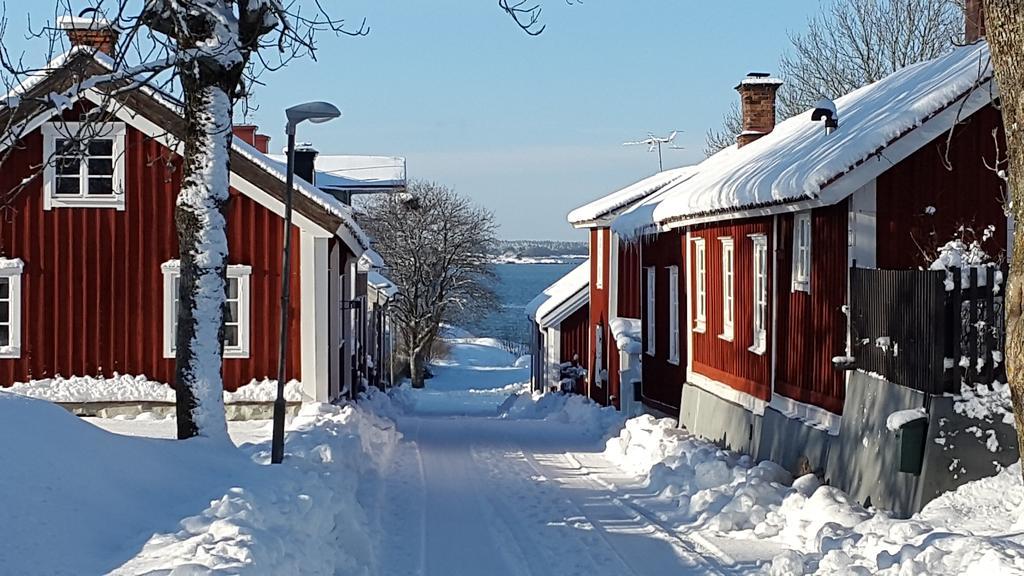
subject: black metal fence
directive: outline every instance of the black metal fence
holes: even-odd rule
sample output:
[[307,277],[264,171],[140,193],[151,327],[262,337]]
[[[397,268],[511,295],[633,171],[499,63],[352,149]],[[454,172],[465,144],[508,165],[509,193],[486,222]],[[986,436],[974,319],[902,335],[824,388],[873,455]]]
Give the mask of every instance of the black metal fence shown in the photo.
[[1002,357],[1005,335],[1002,289],[1003,279],[1007,277],[1005,268],[986,267],[935,271],[927,270],[884,270],[851,268],[850,327],[855,368],[882,375],[889,381],[928,393],[959,392],[960,382],[989,383],[995,380],[1005,381]]

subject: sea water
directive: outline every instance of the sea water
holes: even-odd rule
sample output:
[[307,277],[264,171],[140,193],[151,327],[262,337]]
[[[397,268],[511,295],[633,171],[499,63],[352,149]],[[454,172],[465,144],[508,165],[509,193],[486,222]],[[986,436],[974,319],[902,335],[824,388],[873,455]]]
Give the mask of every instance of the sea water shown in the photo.
[[499,301],[498,307],[484,316],[464,327],[475,335],[492,337],[523,345],[528,344],[530,323],[525,314],[526,305],[547,287],[577,266],[581,260],[552,264],[522,263],[502,263],[492,265],[496,278],[494,287]]

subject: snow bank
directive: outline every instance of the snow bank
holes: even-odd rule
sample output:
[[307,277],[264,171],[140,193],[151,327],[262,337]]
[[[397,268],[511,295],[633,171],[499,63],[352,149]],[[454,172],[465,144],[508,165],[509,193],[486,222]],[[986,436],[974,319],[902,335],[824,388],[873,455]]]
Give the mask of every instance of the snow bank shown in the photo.
[[569,424],[583,432],[586,436],[601,437],[615,434],[622,425],[624,416],[613,407],[602,407],[586,397],[578,395],[556,393],[525,392],[511,395],[498,409],[500,418],[542,420]]
[[407,385],[393,387],[384,392],[373,386],[368,387],[365,391],[360,394],[360,406],[374,413],[393,420],[402,415],[412,411],[415,407],[416,400],[411,388]]
[[618,350],[631,354],[638,354],[642,352],[642,325],[641,320],[637,319],[625,318],[620,317],[612,320],[609,325]]
[[[110,402],[175,402],[175,394],[173,388],[166,384],[148,380],[144,375],[135,376],[115,374],[111,379],[77,376],[68,378],[58,377],[31,381],[26,383],[16,383],[4,391],[38,399],[61,403]],[[224,401],[228,403],[249,402],[273,402],[277,393],[277,380],[264,379],[260,381],[255,380],[233,392],[224,391]],[[285,385],[285,399],[291,402],[299,402],[304,400],[301,383],[293,380]]]
[[702,531],[770,542],[789,548],[764,567],[764,573],[776,575],[886,574],[891,575],[962,574],[1024,574],[1024,536],[1019,529],[1024,500],[1020,466],[1015,465],[990,478],[969,483],[934,500],[910,520],[896,520],[879,511],[862,507],[839,489],[822,484],[813,474],[794,479],[783,469],[767,461],[755,465],[749,456],[722,450],[677,428],[674,420],[642,416],[628,421],[618,436],[607,441],[605,456],[627,471],[644,475],[652,496],[636,498],[636,503],[682,531]]
[[235,445],[202,438],[181,442],[110,434],[49,403],[0,391],[0,436],[19,439],[5,448],[5,465],[0,467],[0,509],[4,510],[4,522],[0,523],[0,565],[12,573],[79,574],[130,574],[149,573],[372,574],[373,550],[365,529],[365,515],[356,500],[355,491],[363,476],[380,471],[400,438],[392,423],[357,408],[307,404],[291,424],[286,444],[287,456],[283,466],[263,466],[270,456],[268,443]]

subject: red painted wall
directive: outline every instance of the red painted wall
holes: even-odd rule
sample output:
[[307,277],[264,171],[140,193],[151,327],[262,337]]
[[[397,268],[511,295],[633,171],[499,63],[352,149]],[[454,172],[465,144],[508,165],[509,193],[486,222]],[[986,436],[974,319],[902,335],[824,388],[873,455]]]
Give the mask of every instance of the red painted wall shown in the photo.
[[833,366],[831,358],[846,354],[846,315],[841,311],[847,300],[848,254],[848,222],[847,201],[834,206],[816,209],[812,213],[812,228],[810,293],[792,290],[793,216],[787,215],[779,216],[779,249],[776,254],[777,285],[779,289],[777,304],[778,324],[776,391],[792,399],[818,406],[841,415],[845,394],[844,373]]
[[[952,140],[947,144],[947,134],[942,135],[881,175],[876,181],[877,215],[877,264],[879,268],[900,269],[927,266],[931,259],[922,254],[921,246],[931,254],[934,248],[958,236],[957,230],[961,226],[972,228],[979,233],[988,225],[996,225],[996,234],[984,245],[987,252],[995,257],[1006,250],[1006,218],[1003,212],[1004,183],[984,162],[993,167],[999,154],[1005,155],[1006,148],[1000,112],[989,106],[972,115],[965,124],[955,127]],[[925,214],[928,206],[936,208],[933,215]],[[998,140],[993,138],[992,130],[998,130]]]
[[617,285],[617,312],[619,317],[638,319],[641,315],[641,288],[640,268],[641,270],[640,254],[641,248],[638,242],[627,242],[620,240],[618,248]]
[[[771,400],[771,298],[773,270],[768,273],[769,308],[767,317],[768,337],[766,350],[762,355],[751,351],[754,342],[753,329],[754,299],[753,289],[753,244],[748,235],[761,233],[767,237],[769,255],[772,250],[772,218],[760,218],[696,226],[691,231],[691,236],[704,239],[706,254],[706,331],[693,333],[693,371],[741,391],[765,400]],[[734,334],[732,342],[719,337],[723,332],[723,274],[721,237],[732,237],[734,246]],[[690,307],[694,310],[696,293],[696,271],[690,270]],[[692,257],[693,247],[691,242],[691,262],[696,262]]]
[[[610,275],[609,264],[610,234],[607,228],[599,228],[590,230],[590,249],[591,267],[589,312],[590,316],[590,351],[588,357],[588,364],[591,372],[589,380],[588,394],[594,401],[607,406],[612,395],[618,397],[618,390],[612,388],[612,384],[617,384],[617,378],[612,379],[612,375],[617,373],[618,367],[617,353],[614,358],[610,353],[615,349],[611,344],[612,340],[608,324]],[[598,343],[597,326],[603,327],[603,364],[608,373],[608,381],[602,386],[597,386],[597,366],[595,362]],[[597,244],[599,237],[602,244],[601,257],[602,264],[598,265],[598,251]],[[598,287],[598,276],[600,272],[602,287]]]
[[561,363],[571,362],[576,355],[580,364],[585,368],[589,365],[588,361],[589,341],[589,306],[585,305],[561,322],[560,329],[560,359]]
[[[682,236],[679,231],[669,231],[658,235],[642,245],[642,266],[656,268],[655,319],[655,356],[648,355],[646,338],[648,317],[646,297],[642,297],[642,330],[645,351],[642,358],[643,376],[642,390],[644,403],[654,408],[674,415],[679,409],[687,362],[685,311],[685,304],[688,300],[685,282],[685,269],[683,265]],[[669,363],[669,273],[666,266],[679,266],[680,359],[678,364]],[[646,294],[646,271],[641,271],[642,294]]]
[[[178,256],[174,220],[174,201],[180,182],[180,160],[156,142],[129,127],[126,137],[126,210],[65,208],[43,211],[41,178],[37,177],[13,202],[5,218],[0,218],[0,255],[24,260],[21,359],[0,359],[0,385],[57,375],[111,376],[115,373],[145,375],[154,380],[172,383],[174,360],[163,358],[163,296],[161,264]],[[282,238],[281,219],[253,201],[232,191],[229,207],[229,235],[230,263],[251,265],[250,359],[224,359],[225,388],[233,390],[251,380],[276,376]],[[38,131],[28,136],[0,169],[0,189],[6,194],[42,162],[42,137]],[[300,378],[299,285],[298,257],[296,253],[292,276],[291,342],[288,378]],[[297,229],[292,239],[293,250],[299,247]]]

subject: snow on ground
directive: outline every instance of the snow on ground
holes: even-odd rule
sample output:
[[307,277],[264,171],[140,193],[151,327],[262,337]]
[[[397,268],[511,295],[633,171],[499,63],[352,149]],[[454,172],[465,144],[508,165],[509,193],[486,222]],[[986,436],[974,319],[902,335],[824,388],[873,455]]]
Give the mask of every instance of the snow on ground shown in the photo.
[[269,467],[268,423],[231,424],[238,445],[199,438],[183,442],[110,433],[94,423],[136,435],[172,436],[174,421],[121,421],[83,420],[50,403],[0,391],[0,436],[19,439],[7,444],[0,472],[0,560],[1,572],[16,574],[101,574],[183,573],[324,574],[375,574],[372,540],[364,528],[365,514],[356,499],[357,488],[384,466],[399,438],[392,423],[359,408],[308,404],[290,424],[284,465]]
[[[116,375],[111,378],[97,378],[85,376],[49,378],[14,384],[5,391],[48,401],[62,403],[110,402],[175,402],[175,394],[172,387],[163,383],[151,381],[144,375]],[[273,402],[277,393],[277,380],[264,379],[260,381],[255,380],[233,392],[224,391],[224,401],[228,403],[249,402]],[[293,380],[285,385],[285,400],[296,402],[303,400],[301,383]]]

